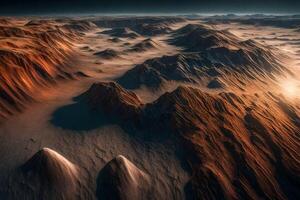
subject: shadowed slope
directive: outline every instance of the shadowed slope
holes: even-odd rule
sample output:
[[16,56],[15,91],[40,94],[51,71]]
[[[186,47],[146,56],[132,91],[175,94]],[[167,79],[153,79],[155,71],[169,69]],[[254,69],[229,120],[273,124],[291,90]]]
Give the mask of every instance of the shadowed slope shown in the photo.
[[78,130],[90,130],[98,128],[98,127],[118,122],[123,121],[124,124],[131,123],[138,125],[139,121],[138,117],[141,109],[140,108],[141,102],[137,96],[132,92],[126,90],[117,84],[112,82],[107,83],[105,82],[100,82],[94,84],[84,93],[79,96],[74,98],[75,103],[62,107],[54,112],[51,121],[55,125],[61,127],[65,129]]
[[122,85],[127,88],[132,89],[138,88],[142,85],[153,88],[157,88],[167,81],[180,81],[184,82],[195,83],[199,81],[203,78],[211,79],[216,76],[225,78],[237,86],[240,86],[239,80],[247,81],[253,79],[260,80],[263,78],[274,78],[275,75],[281,74],[290,73],[279,61],[279,56],[273,52],[273,50],[251,40],[243,41],[239,38],[228,32],[215,30],[208,26],[196,25],[190,24],[174,32],[174,39],[171,40],[171,43],[185,48],[185,52],[171,56],[164,56],[147,60],[143,63],[136,66],[127,72],[117,80]]
[[[30,199],[76,199],[79,192],[79,183],[78,170],[76,166],[61,155],[53,150],[48,148],[44,148],[38,152],[29,160],[22,166],[22,172],[24,177],[24,181],[29,187],[23,191],[22,197]],[[26,187],[21,188],[25,189]]]
[[129,51],[141,52],[153,49],[159,48],[159,44],[154,41],[150,38],[146,39],[132,46],[130,50],[129,48]]
[[217,62],[230,66],[235,67],[233,68],[244,66],[243,68],[251,69],[261,73],[265,71],[281,72],[283,68],[279,64],[279,55],[277,55],[268,47],[262,45],[252,40],[243,41],[239,38],[226,30],[218,31],[209,26],[203,25],[190,24],[181,28],[174,32],[174,39],[171,39],[171,43],[185,48],[185,51],[192,52],[199,52],[203,54],[211,60]]
[[224,82],[221,80],[217,78],[214,79],[208,83],[207,87],[213,89],[221,89],[226,87],[226,83],[225,85]]
[[129,38],[134,39],[140,36],[138,35],[140,34],[138,34],[130,29],[131,28],[114,28],[110,30],[107,30],[100,33],[103,34],[107,34],[113,37]]
[[[166,93],[154,102],[140,106],[141,112],[137,114],[141,122],[138,127],[149,132],[165,131],[178,137],[186,154],[186,160],[189,164],[191,169],[191,180],[186,186],[186,193],[188,198],[205,199],[249,199],[253,198],[274,199],[299,199],[299,157],[300,143],[298,135],[299,131],[299,109],[282,97],[277,97],[270,93],[263,93],[255,97],[250,95],[239,96],[229,92],[211,95],[195,88],[182,86],[170,93]],[[116,89],[108,89],[114,93],[108,96],[120,96],[114,104],[118,105],[123,101],[119,86],[115,84],[108,84],[107,88],[113,87]],[[101,98],[98,104],[106,107],[110,100]],[[123,104],[125,110],[133,105]],[[98,95],[107,96],[105,92]],[[129,98],[134,98],[134,94]],[[135,108],[139,104],[135,103]]]
[[[93,20],[94,23],[101,27],[110,28],[129,27],[135,30],[136,30],[136,27],[140,27],[140,26],[144,27],[159,26],[165,25],[165,26],[174,24],[176,23],[185,21],[185,19],[181,17],[166,17],[156,16],[158,17],[153,16],[149,17],[150,16],[140,17],[135,16],[133,17],[106,17],[101,19],[97,19]],[[141,29],[144,30],[146,29]]]
[[98,27],[93,23],[89,21],[80,20],[78,21],[71,21],[71,22],[64,25],[62,27],[70,31],[73,31],[78,32],[76,31],[82,32],[89,31],[94,29]]
[[128,71],[121,77],[117,81],[126,88],[133,89],[140,87],[141,85],[145,85],[148,87],[157,88],[165,82],[170,80],[183,81],[195,83],[197,78],[200,78],[201,72],[198,66],[202,63],[208,62],[204,60],[197,54],[189,55],[178,54],[174,56],[162,56],[164,57],[150,59],[141,64],[137,65],[132,69]]
[[149,179],[148,175],[138,168],[131,162],[123,156],[119,155],[108,163],[104,167],[99,174],[97,184],[97,195],[98,199],[128,200],[133,199],[149,199],[150,197],[149,191],[150,185]]
[[237,37],[227,31],[220,31],[213,29],[209,26],[205,25],[193,24],[189,24],[181,28],[173,32],[174,38],[175,39],[171,39],[171,43],[176,45],[185,47],[187,51],[201,51],[214,47],[222,46],[227,47],[234,47],[238,46],[238,42]]
[[5,18],[2,18],[1,16],[0,21],[0,25],[5,25],[3,26],[11,25],[12,25],[12,24],[9,19]]
[[170,33],[172,29],[169,27],[169,23],[165,22],[166,23],[161,23],[149,24],[145,23],[139,24],[133,27],[134,30],[138,33],[145,36],[153,36],[157,35]]
[[298,28],[300,25],[300,19],[299,15],[291,15],[273,16],[271,15],[269,16],[261,14],[254,14],[252,15],[246,15],[242,17],[236,15],[230,16],[229,15],[225,16],[216,16],[208,18],[205,18],[205,22],[206,21],[211,24],[215,24],[226,23],[224,24],[233,23],[237,23],[245,25],[251,25],[256,26],[267,27],[286,28],[291,29]]
[[113,82],[105,83],[106,82],[101,82],[92,85],[88,91],[83,94],[83,97],[85,97],[91,107],[96,110],[103,111],[112,115],[117,115],[123,120],[138,118],[137,117],[140,111],[141,102],[137,96],[132,92],[128,91],[124,89],[119,85]]
[[107,49],[99,52],[94,53],[94,55],[100,58],[106,59],[110,59],[117,58],[119,57],[119,53],[115,50],[111,49]]
[[[280,108],[278,100],[268,96],[259,98],[261,102],[254,103],[251,97],[239,97],[232,93],[221,93],[217,95],[210,95],[199,90],[186,87],[180,87],[173,92],[165,94],[152,104],[146,106],[145,112],[147,117],[146,121],[150,121],[181,135],[184,139],[183,143],[187,150],[187,159],[191,166],[193,173],[190,183],[187,187],[187,191],[193,191],[195,198],[212,199],[228,198],[233,199],[239,198],[248,199],[257,197],[276,199],[298,199],[299,177],[297,172],[300,166],[299,157],[296,152],[300,149],[299,139],[295,139],[295,134],[300,131],[299,127],[293,121],[300,117],[294,114],[294,119],[290,120],[290,115]],[[294,110],[294,107],[289,107]]]
[[71,70],[66,66],[70,63],[71,57],[74,53],[72,47],[72,42],[80,39],[74,31],[68,31],[61,27],[54,20],[41,25],[34,25],[33,22],[23,26],[12,26],[0,27],[0,47],[1,45],[0,54],[0,109],[1,107],[0,118],[12,113],[13,113],[15,109],[20,110],[25,106],[26,101],[34,99],[32,92],[36,89],[55,82],[56,78],[73,78],[78,75],[70,74]]

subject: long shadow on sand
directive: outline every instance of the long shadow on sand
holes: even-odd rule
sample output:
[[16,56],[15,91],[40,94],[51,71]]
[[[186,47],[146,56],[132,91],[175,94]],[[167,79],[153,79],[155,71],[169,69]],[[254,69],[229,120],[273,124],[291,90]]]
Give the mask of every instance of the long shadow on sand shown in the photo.
[[[70,130],[79,131],[87,131],[99,128],[104,126],[111,125],[117,125],[121,127],[124,131],[132,136],[136,139],[135,143],[136,142],[142,145],[146,148],[150,148],[151,144],[163,144],[173,149],[175,154],[178,158],[181,166],[183,170],[190,173],[191,171],[189,166],[184,157],[186,153],[184,149],[175,147],[181,145],[181,143],[175,135],[168,132],[163,131],[138,129],[133,126],[130,122],[124,122],[116,119],[108,115],[103,112],[97,111],[92,110],[89,105],[81,95],[73,98],[74,103],[69,105],[64,106],[58,109],[54,112],[50,121],[55,126]],[[99,179],[101,176],[101,172],[100,172],[97,179],[97,183],[99,184]],[[97,199],[101,199],[98,195]]]
[[107,125],[115,124],[112,119],[111,119],[103,113],[94,111],[90,108],[86,102],[82,101],[81,96],[79,96],[72,99],[76,102],[75,103],[61,107],[54,112],[50,121],[54,126],[60,127],[64,129],[68,129],[78,131],[87,131],[91,130]]
[[173,135],[166,132],[155,131],[151,131],[139,128],[136,128],[134,124],[129,121],[124,121],[117,118],[117,116],[111,115],[108,114],[99,110],[92,109],[89,104],[85,98],[85,94],[84,93],[80,95],[73,98],[74,103],[59,108],[54,112],[50,121],[54,126],[59,127],[63,129],[77,131],[87,131],[100,128],[104,126],[113,125],[117,125],[130,135],[143,140],[159,142],[164,142],[169,139]]
[[149,141],[161,143],[165,143],[165,141],[170,139],[174,137],[173,134],[166,132],[162,131],[154,131],[141,128],[137,128],[129,121],[125,121],[119,120],[116,116],[112,116],[104,112],[98,110],[92,109],[86,101],[83,94],[73,98],[74,103],[59,108],[54,112],[50,121],[54,126],[59,127],[63,129],[75,131],[88,131],[100,128],[105,126],[112,125],[117,125],[128,134],[143,141]]

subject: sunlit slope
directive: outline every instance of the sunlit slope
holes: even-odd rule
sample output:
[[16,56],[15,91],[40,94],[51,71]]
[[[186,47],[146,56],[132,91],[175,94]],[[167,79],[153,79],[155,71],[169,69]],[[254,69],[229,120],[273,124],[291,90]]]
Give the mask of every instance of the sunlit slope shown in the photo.
[[56,77],[64,77],[68,74],[67,66],[70,61],[70,56],[75,53],[72,47],[72,42],[79,39],[79,33],[78,31],[87,29],[88,24],[80,22],[74,26],[74,22],[64,23],[60,23],[53,21],[31,21],[24,25],[6,25],[0,26],[0,106],[1,110],[0,117],[4,117],[16,109],[18,110],[22,108],[27,101],[33,99],[31,92],[40,87],[55,82]]
[[142,63],[137,65],[132,69],[128,71],[121,77],[117,81],[126,88],[133,89],[139,88],[143,85],[152,88],[159,88],[160,86],[168,84],[169,81],[173,81],[189,83],[198,83],[205,84],[211,87],[210,81],[222,83],[224,82],[231,86],[242,89],[245,84],[255,81],[262,82],[273,79],[278,75],[292,74],[282,63],[284,57],[274,49],[259,43],[253,40],[244,40],[236,36],[225,30],[221,31],[215,29],[211,26],[195,24],[189,24],[172,32],[172,37],[168,42],[183,49],[181,53],[169,56],[164,55],[160,57],[149,59]]
[[153,103],[142,104],[135,94],[122,88],[114,83],[99,83],[93,85],[84,95],[82,100],[90,105],[91,109],[103,112],[124,122],[129,126],[133,126],[150,134],[158,134],[162,132],[168,132],[171,138],[175,136],[180,139],[181,146],[179,150],[184,152],[186,161],[190,167],[191,178],[186,187],[188,196],[198,199],[255,199],[259,198],[270,199],[297,199],[299,195],[299,176],[300,158],[298,152],[300,148],[299,134],[300,130],[300,123],[299,106],[282,97],[270,92],[250,95],[240,95],[229,92],[223,92],[216,94],[210,94],[195,88],[181,86],[170,93],[166,93]]

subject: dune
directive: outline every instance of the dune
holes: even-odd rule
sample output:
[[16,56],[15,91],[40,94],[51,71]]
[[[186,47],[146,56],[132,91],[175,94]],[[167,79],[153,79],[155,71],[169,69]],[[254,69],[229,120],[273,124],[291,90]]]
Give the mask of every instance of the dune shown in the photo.
[[[272,102],[272,106],[268,107],[256,104],[256,109],[248,111],[247,107],[250,103],[245,103],[243,99],[231,93],[222,93],[216,97],[203,93],[194,89],[181,87],[172,93],[162,97],[147,109],[154,110],[150,113],[158,113],[156,123],[167,121],[167,125],[161,123],[161,127],[169,126],[172,132],[181,132],[186,140],[187,156],[192,155],[197,155],[190,157],[190,162],[193,172],[195,173],[187,187],[194,192],[194,198],[213,199],[227,198],[231,199],[240,198],[245,198],[262,196],[266,198],[284,199],[294,195],[299,195],[296,189],[299,185],[295,182],[297,171],[297,155],[285,149],[287,141],[291,141],[289,145],[293,148],[298,149],[300,144],[292,140],[293,134],[300,130],[291,120],[289,123],[291,128],[284,127],[285,121],[289,116],[282,110],[278,106],[276,102]],[[257,114],[262,112],[268,112],[267,116],[282,115],[280,121],[277,117],[275,128],[274,125],[275,121],[267,121]],[[291,190],[287,190],[286,183],[288,184]],[[285,137],[285,142],[281,141],[281,137]],[[271,156],[271,161],[265,158]],[[180,102],[189,102],[187,105]],[[146,120],[153,120],[152,114],[150,119]],[[279,131],[282,135],[276,135]],[[276,176],[281,178],[273,178]],[[264,194],[260,193],[264,190]],[[246,133],[251,135],[244,135]]]
[[99,200],[104,199],[118,199],[123,200],[138,199],[146,199],[150,198],[150,178],[147,174],[137,167],[130,161],[122,155],[119,155],[113,159],[104,166],[101,170],[98,177],[97,186],[97,196]]
[[95,50],[93,49],[89,46],[84,46],[79,49],[89,52],[93,52]]
[[91,86],[86,92],[81,95],[84,101],[88,102],[88,103],[92,110],[103,111],[112,116],[119,115],[119,119],[120,119],[126,122],[128,120],[136,119],[140,111],[139,107],[141,104],[141,102],[137,96],[133,92],[127,91],[119,85],[113,82],[99,82],[101,83],[96,83]]
[[119,38],[115,37],[114,38],[110,38],[109,41],[116,43],[122,42],[123,41]]
[[123,45],[124,46],[126,47],[131,45],[131,43],[129,42],[124,42]]
[[33,36],[33,33],[29,30],[25,29],[27,28],[22,27],[6,26],[0,26],[0,36],[3,37],[20,37],[29,36]]
[[218,78],[216,78],[212,80],[208,83],[207,87],[211,89],[222,89],[220,88],[224,89],[226,86],[226,85],[223,81]]
[[279,61],[280,55],[277,55],[273,50],[258,43],[252,40],[248,40],[244,41],[229,32],[219,31],[205,25],[201,25],[189,24],[173,32],[175,39],[171,39],[171,43],[185,48],[185,52],[172,56],[164,56],[147,60],[143,63],[136,66],[127,72],[117,80],[122,85],[131,89],[139,88],[143,85],[153,88],[158,88],[167,81],[177,81],[193,83],[197,83],[203,78],[221,76],[227,77],[231,80],[238,79],[242,76],[245,81],[249,79],[255,79],[260,80],[260,77],[265,77],[274,78],[274,74],[281,75],[292,73]]
[[201,52],[206,57],[211,56],[216,62],[220,62],[227,65],[238,66],[242,65],[246,66],[250,65],[257,70],[266,70],[281,71],[282,66],[277,68],[279,60],[277,59],[278,55],[268,47],[266,47],[252,40],[248,40],[244,41],[227,31],[221,31],[213,29],[209,26],[205,25],[201,25],[189,24],[175,31],[174,32],[174,39],[171,39],[171,43],[185,48],[185,51],[192,52]]
[[24,25],[27,26],[48,26],[55,25],[57,24],[55,20],[47,19],[33,19],[29,21]]
[[93,23],[89,21],[86,21],[82,20],[80,21],[73,21],[62,26],[64,28],[70,31],[78,31],[83,32],[90,31],[98,27]]
[[134,30],[141,35],[148,36],[153,36],[170,33],[173,30],[169,27],[170,25],[170,23],[165,22],[163,23],[147,24],[145,23],[139,24],[133,27],[133,31]]
[[77,199],[76,195],[79,190],[78,186],[79,180],[78,173],[78,169],[76,166],[61,155],[53,150],[48,148],[43,148],[38,152],[31,158],[22,166],[22,171],[24,179],[24,183],[29,186],[30,189],[22,194],[23,198],[38,199]]
[[116,81],[125,87],[133,89],[140,87],[141,85],[145,85],[152,88],[157,88],[167,81],[172,80],[191,82],[196,82],[196,78],[200,76],[200,70],[197,69],[197,64],[201,64],[202,60],[197,54],[191,55],[178,54],[174,56],[162,56],[164,57],[150,59],[141,64],[137,65],[132,69],[128,71]]
[[286,28],[293,29],[299,27],[300,22],[300,18],[298,15],[282,16],[278,18],[276,15],[268,15],[270,16],[264,15],[257,15],[253,14],[255,15],[246,15],[242,17],[235,16],[235,17],[226,16],[228,17],[221,16],[213,18],[207,18],[205,19],[207,22],[216,24],[223,23],[238,23],[244,25],[249,25],[265,27],[267,26],[271,27],[280,28]]
[[[260,97],[260,102],[255,101],[252,96],[239,96],[230,92],[223,92],[213,95],[191,87],[181,86],[174,91],[166,93],[154,102],[146,104],[140,104],[137,97],[131,93],[131,97],[136,99],[139,103],[134,103],[134,109],[139,104],[141,111],[131,120],[127,118],[128,123],[132,123],[138,115],[140,122],[138,129],[146,130],[150,132],[165,131],[180,138],[186,157],[186,161],[190,166],[193,175],[186,187],[192,197],[198,199],[246,199],[250,197],[260,197],[274,199],[284,199],[299,195],[298,186],[299,155],[292,149],[300,149],[299,143],[293,139],[299,128],[297,122],[300,118],[296,113],[294,107],[290,106],[286,100],[275,98],[267,92]],[[115,87],[111,91],[119,97],[113,105],[121,104],[125,107],[131,108],[133,104],[125,104],[118,85],[112,83],[106,88]],[[101,106],[106,107],[110,101],[107,97],[106,101],[98,101]],[[109,96],[99,91],[99,96]],[[258,113],[264,113],[267,118],[263,117]],[[126,89],[123,93],[130,93]],[[116,112],[115,117],[120,113]]]
[[107,30],[100,33],[103,34],[107,34],[113,37],[129,38],[134,39],[140,36],[140,35],[129,28],[114,28],[110,30]]
[[88,75],[83,72],[79,71],[73,74],[76,76],[79,77],[90,77]]
[[12,25],[12,24],[9,19],[5,18],[0,18],[0,25],[3,26],[1,25],[7,26],[8,25]]
[[[0,167],[0,199],[176,199],[260,199],[293,200],[300,199],[300,154],[300,116],[298,68],[296,23],[279,16],[273,27],[265,27],[261,31],[251,24],[231,23],[244,17],[237,15],[211,16],[213,27],[207,18],[194,15],[180,17],[96,16],[0,18],[0,153],[2,160]],[[260,21],[267,16],[253,15],[245,17]],[[284,22],[289,29],[275,27]],[[55,147],[55,151],[48,148],[39,149],[44,146]],[[280,47],[274,40],[284,43]]]
[[133,29],[134,29],[135,26],[138,26],[142,24],[148,24],[146,25],[155,24],[161,24],[170,25],[186,21],[183,17],[179,17],[173,16],[174,17],[168,16],[165,17],[161,16],[150,16],[152,17],[146,16],[139,16],[141,17],[136,16],[132,17],[105,17],[93,19],[92,22],[99,26],[107,28],[112,28],[129,27]]
[[[1,86],[0,93],[0,107],[6,109],[0,115],[5,116],[14,112],[14,110],[22,110],[28,100],[33,100],[35,96],[31,93],[38,88],[46,86],[55,82],[57,77],[64,77],[66,78],[70,76],[71,70],[68,66],[71,60],[71,56],[75,54],[72,44],[75,41],[79,39],[79,36],[74,36],[74,33],[66,31],[55,26],[48,27],[40,26],[33,26],[33,22],[24,26],[16,27],[0,27],[0,35],[2,38],[0,41],[0,67],[0,82]],[[48,24],[55,23],[53,22],[48,22]]]
[[105,59],[110,59],[117,58],[119,57],[119,53],[116,50],[112,49],[105,49],[105,50],[94,53],[94,55],[100,58]]
[[129,50],[129,51],[140,52],[141,52],[153,49],[159,48],[160,45],[154,41],[150,38],[148,38],[144,40],[140,42],[139,42],[131,47]]

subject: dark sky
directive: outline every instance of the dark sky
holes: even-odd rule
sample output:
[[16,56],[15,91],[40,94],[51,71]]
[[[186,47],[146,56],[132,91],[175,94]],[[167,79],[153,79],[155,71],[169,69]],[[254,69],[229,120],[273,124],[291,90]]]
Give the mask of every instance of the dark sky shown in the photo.
[[238,12],[245,13],[300,13],[300,0],[0,0],[0,14],[52,14],[56,13],[60,14],[69,13],[127,13],[175,13],[179,12],[184,13],[194,12],[227,13],[234,13]]

